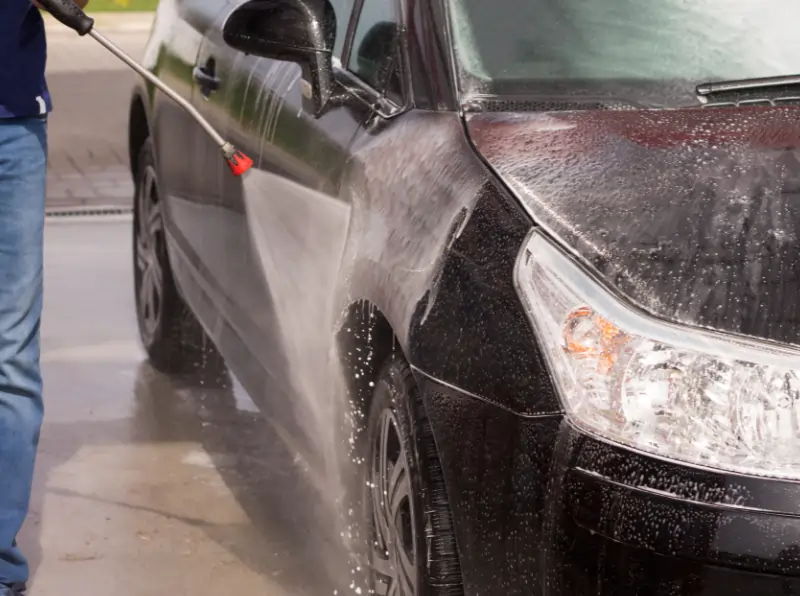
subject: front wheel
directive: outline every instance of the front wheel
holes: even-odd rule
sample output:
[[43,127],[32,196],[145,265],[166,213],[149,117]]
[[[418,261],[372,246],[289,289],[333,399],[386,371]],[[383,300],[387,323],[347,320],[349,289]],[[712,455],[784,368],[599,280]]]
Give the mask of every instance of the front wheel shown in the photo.
[[424,408],[410,369],[401,359],[395,357],[386,366],[378,381],[370,408],[367,427],[368,463],[365,497],[370,569],[369,586],[371,593],[390,596],[463,596],[462,579],[451,514],[445,491],[443,475],[430,424],[424,413]]
[[200,375],[203,383],[227,384],[226,370],[221,356],[178,291],[174,278],[167,250],[163,210],[152,142],[149,138],[141,149],[137,163],[134,203],[133,236],[134,283],[137,320],[141,341],[153,366],[164,373]]

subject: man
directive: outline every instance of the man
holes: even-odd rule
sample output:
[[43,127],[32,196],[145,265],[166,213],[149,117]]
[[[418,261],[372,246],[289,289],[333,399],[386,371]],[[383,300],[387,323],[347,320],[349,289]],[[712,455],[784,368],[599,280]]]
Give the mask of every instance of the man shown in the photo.
[[[43,413],[41,376],[39,362],[39,332],[42,301],[43,238],[47,157],[47,115],[52,107],[45,80],[46,43],[43,19],[31,0],[0,0],[0,596],[23,595],[28,577],[28,563],[15,542],[28,510],[34,465]],[[86,0],[77,3],[85,6]]]

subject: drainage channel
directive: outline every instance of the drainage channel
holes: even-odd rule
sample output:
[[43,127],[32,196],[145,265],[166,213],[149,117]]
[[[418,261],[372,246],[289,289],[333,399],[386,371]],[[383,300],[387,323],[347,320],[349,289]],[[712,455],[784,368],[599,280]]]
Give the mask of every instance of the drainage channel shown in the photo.
[[134,211],[129,207],[93,207],[89,208],[74,208],[52,209],[47,209],[45,214],[47,218],[89,217],[94,216],[123,215],[130,215]]

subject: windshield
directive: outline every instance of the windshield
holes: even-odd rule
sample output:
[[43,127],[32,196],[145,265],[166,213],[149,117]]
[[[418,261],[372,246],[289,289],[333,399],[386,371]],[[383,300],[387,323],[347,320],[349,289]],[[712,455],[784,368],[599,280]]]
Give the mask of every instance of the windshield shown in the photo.
[[797,43],[797,24],[800,20],[800,2],[793,0],[590,0],[450,0],[453,32],[465,92],[514,93],[531,92],[624,97],[632,101],[658,105],[685,104],[697,105],[694,89],[699,82],[800,73],[800,47]]

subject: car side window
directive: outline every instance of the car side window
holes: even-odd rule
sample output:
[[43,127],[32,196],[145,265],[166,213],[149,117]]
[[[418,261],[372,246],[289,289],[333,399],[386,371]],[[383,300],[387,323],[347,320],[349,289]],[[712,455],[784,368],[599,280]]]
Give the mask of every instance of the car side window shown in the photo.
[[392,75],[393,65],[400,26],[396,0],[364,0],[354,34],[347,64],[348,69],[373,88],[381,92],[385,91]]
[[336,17],[336,35],[334,47],[334,56],[341,59],[344,45],[346,39],[353,8],[356,0],[329,0],[334,9],[334,13]]
[[386,98],[398,105],[403,105],[402,63],[399,48],[396,48],[391,64],[389,68],[384,89],[384,94]]

